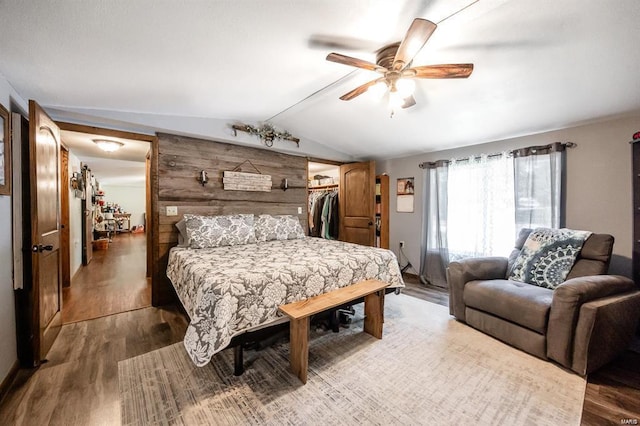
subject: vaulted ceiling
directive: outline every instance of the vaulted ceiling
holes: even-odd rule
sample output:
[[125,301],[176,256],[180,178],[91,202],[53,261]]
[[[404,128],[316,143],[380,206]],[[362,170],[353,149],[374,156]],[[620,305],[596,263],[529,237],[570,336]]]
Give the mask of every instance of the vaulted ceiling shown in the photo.
[[[270,1],[204,1],[135,0],[92,1],[0,0],[0,72],[24,99],[35,99],[57,119],[144,132],[162,131],[248,144],[259,144],[252,135],[232,135],[229,125],[237,121],[253,125],[268,121],[302,139],[299,149],[289,142],[276,141],[274,149],[335,159],[392,158],[541,132],[640,111],[640,2],[636,0],[597,1],[571,0],[457,0],[385,1],[364,0]],[[416,16],[438,23],[437,29],[413,64],[474,63],[475,70],[469,79],[417,81],[416,106],[398,111],[391,119],[387,106],[364,95],[345,103],[337,98],[377,75],[324,60],[332,50],[374,62],[376,48],[401,39]],[[341,43],[360,41],[361,50],[347,50],[348,45],[330,48],[317,41],[337,37]]]

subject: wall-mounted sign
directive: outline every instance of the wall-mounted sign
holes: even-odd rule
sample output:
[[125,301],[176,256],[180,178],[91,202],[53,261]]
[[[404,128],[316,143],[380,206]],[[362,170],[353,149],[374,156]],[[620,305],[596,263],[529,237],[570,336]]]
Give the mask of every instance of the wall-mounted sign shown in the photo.
[[272,183],[271,176],[262,174],[238,172],[234,171],[223,171],[223,186],[224,190],[247,191],[271,192]]

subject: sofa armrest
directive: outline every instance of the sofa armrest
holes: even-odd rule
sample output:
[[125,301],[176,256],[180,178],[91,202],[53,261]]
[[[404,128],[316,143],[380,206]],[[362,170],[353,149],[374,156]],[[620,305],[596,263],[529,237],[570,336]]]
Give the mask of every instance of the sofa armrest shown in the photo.
[[462,321],[466,321],[465,314],[465,307],[463,299],[464,286],[470,281],[478,280],[505,279],[508,262],[507,258],[499,257],[484,257],[482,258],[472,258],[451,262],[447,269],[447,280],[449,288],[449,306],[450,314]]
[[573,356],[571,369],[581,375],[585,375],[592,372],[611,361],[629,346],[637,329],[640,318],[640,291],[632,291],[603,298],[585,303],[581,306],[578,320],[574,336]]
[[566,281],[554,290],[547,330],[547,356],[566,367],[571,368],[573,351],[574,335],[581,306],[585,303],[602,298],[631,291],[637,289],[633,281],[625,277],[613,275],[597,275],[574,278]]

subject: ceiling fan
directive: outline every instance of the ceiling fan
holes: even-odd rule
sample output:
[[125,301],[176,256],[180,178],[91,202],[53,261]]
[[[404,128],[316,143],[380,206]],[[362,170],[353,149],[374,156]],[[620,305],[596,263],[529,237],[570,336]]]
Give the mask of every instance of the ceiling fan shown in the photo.
[[403,40],[399,42],[387,45],[378,50],[375,64],[367,61],[336,53],[331,53],[325,58],[329,61],[377,72],[383,76],[366,83],[343,95],[339,99],[348,101],[368,91],[381,96],[388,92],[389,96],[389,105],[393,112],[396,108],[407,108],[417,104],[413,95],[415,87],[414,78],[440,79],[445,78],[466,78],[470,76],[473,70],[473,64],[451,64],[416,66],[411,66],[414,58],[422,48],[435,30],[437,25],[426,19],[416,18],[412,23]]

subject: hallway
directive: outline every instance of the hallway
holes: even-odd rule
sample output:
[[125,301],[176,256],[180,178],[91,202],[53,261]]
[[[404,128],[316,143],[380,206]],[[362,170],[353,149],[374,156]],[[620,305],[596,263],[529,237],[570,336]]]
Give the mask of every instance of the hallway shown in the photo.
[[71,286],[63,289],[62,319],[64,324],[91,319],[151,306],[151,288],[150,279],[146,278],[146,234],[122,233],[114,236],[107,250],[95,250],[91,262],[86,266],[82,266],[72,280]]

